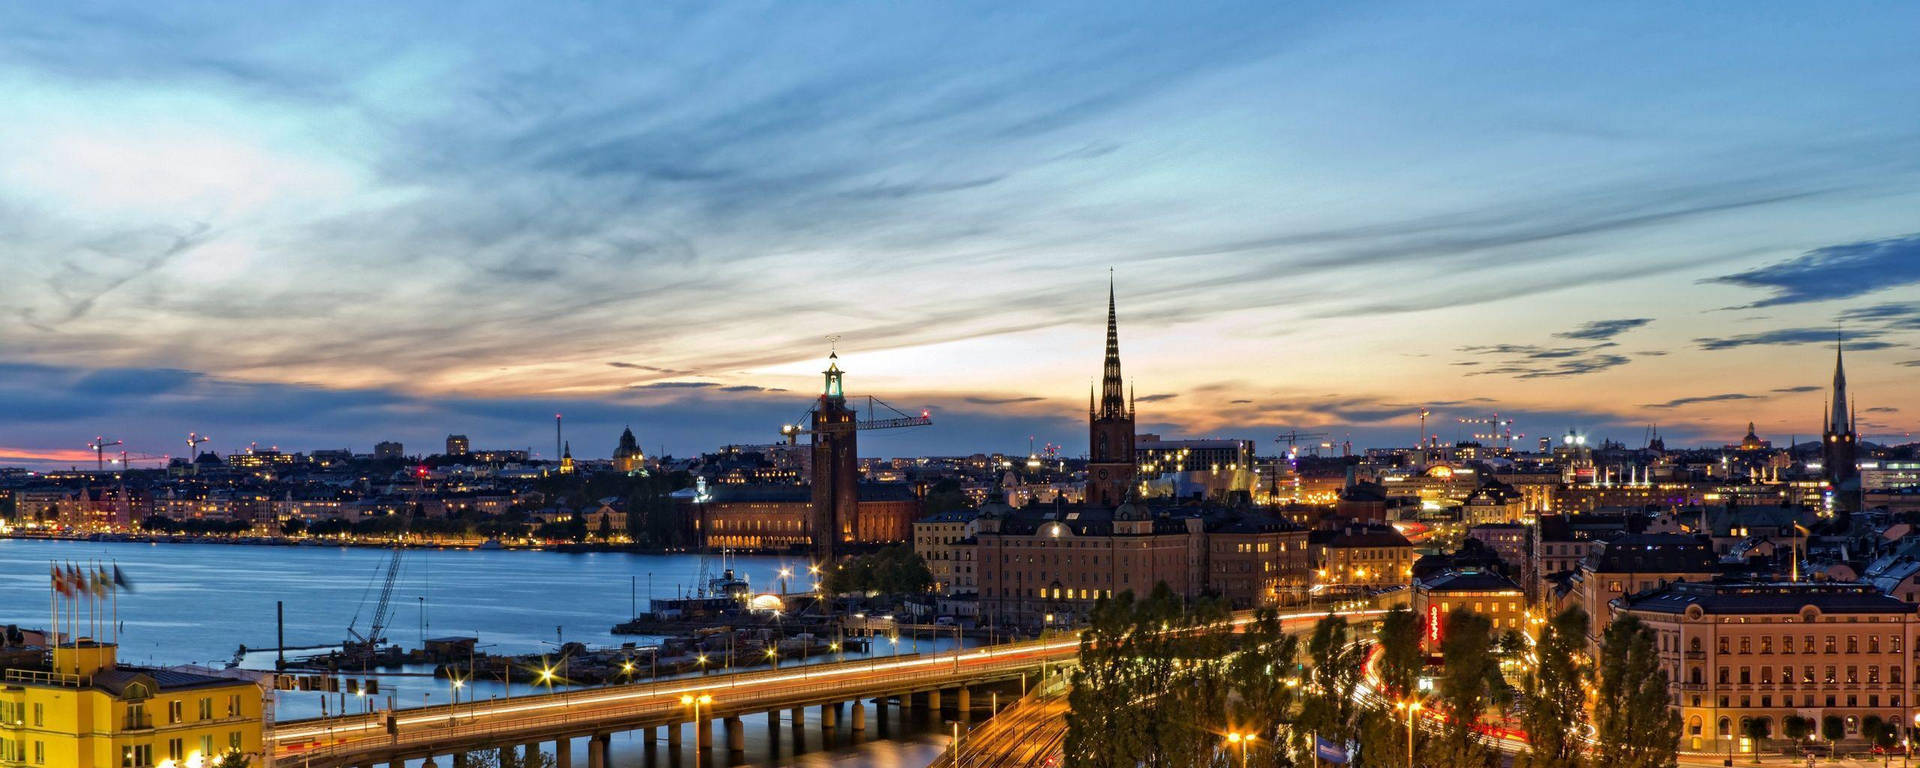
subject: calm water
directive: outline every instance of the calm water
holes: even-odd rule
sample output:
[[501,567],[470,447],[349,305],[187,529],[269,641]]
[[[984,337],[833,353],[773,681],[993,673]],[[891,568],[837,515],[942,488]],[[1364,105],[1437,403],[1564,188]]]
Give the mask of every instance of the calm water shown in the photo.
[[[240,645],[268,649],[275,645],[275,601],[284,601],[288,646],[338,644],[357,609],[365,632],[388,552],[366,548],[107,543],[0,540],[0,623],[39,628],[49,624],[49,561],[114,562],[125,572],[134,590],[120,594],[121,659],[130,663],[226,665]],[[476,635],[485,651],[498,654],[550,652],[556,639],[601,647],[651,639],[610,634],[610,627],[630,617],[633,599],[646,611],[648,595],[671,598],[700,582],[699,555],[565,554],[546,552],[409,550],[393,597],[394,615],[387,636],[404,647],[418,647],[423,636]],[[892,740],[852,745],[845,731],[838,748],[823,749],[817,727],[807,731],[804,749],[796,754],[790,730],[774,738],[762,719],[749,719],[747,760],[756,763],[920,768],[945,744],[937,723],[887,724]],[[447,702],[446,682],[417,676],[385,676],[381,688],[404,706]],[[759,589],[777,589],[777,573],[784,565],[804,575],[806,562],[770,557],[735,558],[732,565]],[[634,734],[622,734],[614,744],[617,765],[674,765],[662,748],[649,755]],[[321,715],[321,693],[280,692],[275,707],[280,720]],[[467,689],[477,699],[526,693],[525,684],[504,691],[497,683],[476,682]],[[271,669],[271,653],[252,653],[245,661],[248,668]],[[583,741],[575,746],[576,763],[586,765]],[[692,749],[682,752],[679,762],[692,766]],[[920,651],[932,650],[929,640],[921,639]],[[337,712],[337,694],[325,704]]]

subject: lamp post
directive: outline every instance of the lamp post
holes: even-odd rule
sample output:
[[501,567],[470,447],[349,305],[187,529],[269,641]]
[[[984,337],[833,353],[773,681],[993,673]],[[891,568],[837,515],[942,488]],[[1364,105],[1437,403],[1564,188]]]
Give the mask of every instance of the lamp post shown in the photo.
[[1231,732],[1227,734],[1227,740],[1230,744],[1234,744],[1239,747],[1241,768],[1246,768],[1247,764],[1247,748],[1250,743],[1255,740],[1255,735],[1251,733],[1243,734],[1236,732]]
[[1419,700],[1407,700],[1396,703],[1396,708],[1405,711],[1407,716],[1406,726],[1407,730],[1407,750],[1408,768],[1413,768],[1414,762],[1414,742],[1415,724],[1418,713],[1424,706]]
[[704,693],[696,697],[690,694],[682,694],[681,703],[692,707],[693,723],[695,729],[694,768],[700,768],[703,736],[702,730],[703,725],[699,715],[701,705],[711,703],[713,697]]

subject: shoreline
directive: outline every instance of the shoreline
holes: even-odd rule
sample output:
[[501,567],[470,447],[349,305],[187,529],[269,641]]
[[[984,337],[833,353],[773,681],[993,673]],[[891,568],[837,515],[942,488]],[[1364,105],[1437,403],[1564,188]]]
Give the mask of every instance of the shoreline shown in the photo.
[[[66,534],[26,533],[13,531],[0,534],[0,540],[57,541],[89,543],[206,544],[273,547],[391,548],[395,542],[388,540],[365,540],[297,538],[266,536],[199,536],[168,534],[132,534],[114,533]],[[548,544],[500,544],[495,547],[487,547],[485,540],[436,541],[432,540],[407,540],[399,543],[407,549],[486,551],[552,552],[570,554],[605,552],[644,555],[698,555],[703,553],[698,549],[645,547],[631,544],[585,542]],[[730,553],[751,556],[780,556],[794,553],[777,550],[735,550]]]

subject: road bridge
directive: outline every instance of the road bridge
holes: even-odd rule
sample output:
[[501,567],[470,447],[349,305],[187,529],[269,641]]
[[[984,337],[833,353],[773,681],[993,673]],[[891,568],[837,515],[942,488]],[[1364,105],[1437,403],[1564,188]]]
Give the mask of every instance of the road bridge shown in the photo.
[[[957,712],[971,711],[975,688],[1023,679],[1037,679],[1077,659],[1079,640],[1076,634],[1061,634],[1034,640],[937,654],[885,657],[567,691],[521,697],[277,723],[269,739],[278,765],[306,768],[355,768],[445,756],[436,765],[459,765],[454,756],[485,749],[538,749],[549,741],[564,766],[570,763],[573,739],[588,738],[588,766],[610,768],[608,751],[613,733],[643,730],[650,741],[657,731],[671,747],[679,745],[689,726],[700,750],[711,745],[712,720],[720,719],[730,753],[744,749],[743,715],[790,711],[794,723],[804,723],[806,709],[816,707],[821,728],[835,729],[844,708],[856,733],[865,729],[863,700],[897,701],[907,707],[919,696],[930,709],[941,710],[948,695]],[[1291,628],[1322,618],[1326,613],[1299,613],[1282,617]],[[1235,627],[1251,622],[1252,612],[1241,612],[1229,621]],[[1350,619],[1380,613],[1371,609],[1346,612]]]

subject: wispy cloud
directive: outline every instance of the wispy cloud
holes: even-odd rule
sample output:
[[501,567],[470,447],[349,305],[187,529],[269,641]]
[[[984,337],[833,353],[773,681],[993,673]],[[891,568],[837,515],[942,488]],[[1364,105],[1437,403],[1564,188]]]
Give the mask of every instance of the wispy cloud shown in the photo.
[[1714,282],[1770,290],[1772,296],[1745,306],[1764,307],[1848,298],[1920,282],[1920,234],[1901,237],[1820,247],[1793,258],[1762,267],[1715,278]]
[[1723,393],[1721,394],[1677,398],[1660,403],[1646,404],[1642,407],[1661,409],[1669,409],[1698,404],[1732,401],[1757,400],[1765,399],[1754,395],[1739,393]]
[[1553,334],[1558,338],[1592,341],[1606,341],[1628,331],[1642,327],[1653,321],[1651,318],[1627,318],[1622,319],[1591,321],[1573,330]]

